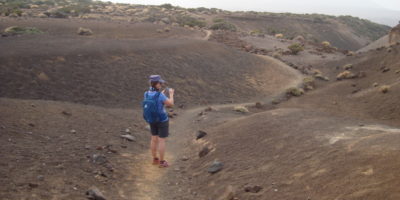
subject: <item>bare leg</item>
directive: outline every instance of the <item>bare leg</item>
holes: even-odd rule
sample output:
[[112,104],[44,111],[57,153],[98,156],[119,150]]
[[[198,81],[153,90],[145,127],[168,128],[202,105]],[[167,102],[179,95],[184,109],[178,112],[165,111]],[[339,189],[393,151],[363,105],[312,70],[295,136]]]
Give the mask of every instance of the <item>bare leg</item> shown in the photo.
[[164,160],[165,148],[165,142],[166,138],[158,138],[158,149],[160,157],[161,162],[162,161]]
[[157,158],[157,151],[159,143],[159,137],[157,136],[152,136],[151,139],[151,150],[153,158]]

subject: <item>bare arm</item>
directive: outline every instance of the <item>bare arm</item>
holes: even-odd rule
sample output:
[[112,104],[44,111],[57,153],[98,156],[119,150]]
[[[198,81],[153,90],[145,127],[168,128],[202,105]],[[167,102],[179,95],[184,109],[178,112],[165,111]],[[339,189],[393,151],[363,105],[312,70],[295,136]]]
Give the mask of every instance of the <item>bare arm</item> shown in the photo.
[[170,107],[174,106],[174,89],[170,88],[169,91],[169,96],[170,96],[164,103],[165,105]]

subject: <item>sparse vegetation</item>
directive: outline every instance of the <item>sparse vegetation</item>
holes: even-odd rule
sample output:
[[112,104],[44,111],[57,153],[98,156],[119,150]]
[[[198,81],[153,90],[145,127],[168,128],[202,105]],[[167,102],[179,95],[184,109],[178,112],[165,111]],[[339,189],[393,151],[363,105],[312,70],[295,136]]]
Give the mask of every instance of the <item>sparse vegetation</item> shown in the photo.
[[292,96],[300,96],[304,94],[304,90],[300,88],[294,87],[290,87],[292,88],[288,88],[286,91],[286,94]]
[[288,47],[288,48],[293,55],[296,55],[300,52],[304,50],[304,48],[301,44],[297,43],[295,43],[289,46]]
[[388,85],[384,85],[382,86],[381,86],[379,90],[381,91],[379,92],[385,93],[389,92],[390,86]]
[[347,79],[351,79],[356,77],[356,75],[350,71],[346,70],[342,72],[337,75],[336,79],[339,80]]
[[277,33],[279,34],[275,34],[275,37],[279,39],[281,39],[285,36],[281,33]]
[[326,48],[331,47],[331,43],[327,41],[323,41],[321,44],[322,46]]
[[263,31],[259,29],[257,29],[250,31],[249,35],[250,34],[251,35],[261,37],[259,36],[264,36],[264,35]]
[[29,34],[39,34],[43,33],[42,31],[37,28],[33,27],[27,27],[11,26],[13,27],[9,27],[4,30],[4,33],[12,35]]
[[211,27],[210,25],[210,29],[215,30],[224,30],[235,31],[237,30],[236,26],[228,22],[225,21],[215,22]]
[[364,35],[371,39],[372,40],[376,40],[380,38],[383,35],[387,34],[388,28],[388,26],[375,23],[368,20],[357,18],[359,17],[347,16],[339,16],[337,19],[350,27],[354,30],[357,35]]
[[244,106],[235,106],[233,109],[234,111],[242,113],[247,113],[250,111]]
[[353,65],[351,64],[347,64],[342,67],[344,70],[349,70],[353,68]]
[[80,27],[77,32],[78,35],[87,36],[89,36],[93,34],[93,31],[91,29]]
[[317,79],[325,81],[329,81],[329,78],[325,76],[324,76],[320,73],[316,74],[313,76]]
[[305,77],[303,80],[303,86],[305,90],[313,90],[315,87],[315,81],[314,77]]
[[196,26],[201,28],[206,26],[206,22],[203,20],[198,19],[190,16],[184,15],[185,16],[181,16],[177,17],[177,21],[179,25],[184,26],[194,27]]
[[168,3],[160,5],[160,7],[167,9],[171,9],[175,7],[174,6]]

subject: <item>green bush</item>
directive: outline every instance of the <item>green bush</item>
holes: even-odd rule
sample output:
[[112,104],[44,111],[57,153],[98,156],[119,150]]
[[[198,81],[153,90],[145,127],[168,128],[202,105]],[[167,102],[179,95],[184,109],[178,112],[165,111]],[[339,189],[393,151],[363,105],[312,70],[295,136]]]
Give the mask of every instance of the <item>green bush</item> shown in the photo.
[[223,22],[219,22],[214,24],[210,27],[210,29],[215,30],[224,30],[235,31],[237,30],[236,26],[228,22],[224,21]]
[[39,34],[43,33],[42,31],[37,28],[33,27],[24,27],[13,26],[6,28],[4,31],[4,33],[13,35],[28,34]]
[[174,6],[168,3],[166,3],[159,6],[162,8],[169,9],[175,8],[174,7]]
[[301,44],[297,43],[295,43],[289,46],[288,47],[288,48],[294,56],[295,55],[296,55],[300,52],[304,50],[304,48]]
[[67,15],[78,16],[82,14],[89,13],[90,13],[90,9],[88,5],[70,5],[72,6],[68,6],[58,9],[57,12],[66,14]]
[[214,18],[213,21],[215,23],[225,22],[225,20],[221,18]]
[[196,18],[189,16],[188,16],[184,15],[186,16],[181,16],[177,18],[178,25],[179,23],[181,26],[185,26],[186,25],[192,27],[198,26],[199,27],[204,27],[206,26],[206,22],[204,20],[200,20]]
[[304,94],[304,90],[300,88],[294,87],[290,87],[292,88],[288,88],[286,91],[286,94],[292,96],[297,96],[297,97],[302,95]]

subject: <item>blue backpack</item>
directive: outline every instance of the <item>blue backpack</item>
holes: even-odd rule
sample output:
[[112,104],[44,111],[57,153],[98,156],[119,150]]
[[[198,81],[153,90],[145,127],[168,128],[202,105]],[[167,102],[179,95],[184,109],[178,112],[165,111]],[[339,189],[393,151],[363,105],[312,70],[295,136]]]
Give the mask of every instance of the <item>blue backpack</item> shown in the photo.
[[158,111],[158,101],[160,94],[160,92],[157,92],[153,97],[149,97],[148,91],[147,93],[146,91],[145,98],[142,103],[143,111],[143,116],[146,122],[151,123],[155,123],[160,121],[160,114]]

